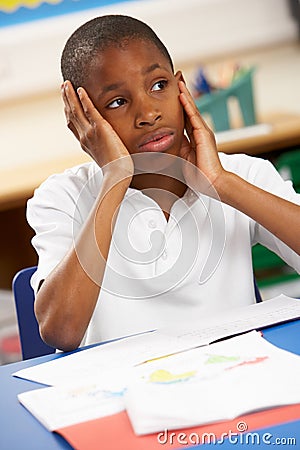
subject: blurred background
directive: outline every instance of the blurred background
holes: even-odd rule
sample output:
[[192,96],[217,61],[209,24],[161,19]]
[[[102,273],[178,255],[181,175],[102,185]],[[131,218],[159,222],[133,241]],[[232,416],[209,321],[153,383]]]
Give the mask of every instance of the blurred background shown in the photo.
[[[20,359],[16,314],[11,289],[13,276],[19,270],[37,263],[36,255],[31,247],[32,230],[27,225],[25,215],[26,202],[38,185],[51,174],[88,159],[66,127],[60,95],[60,55],[66,39],[82,23],[98,15],[109,13],[129,14],[147,22],[157,33],[166,45],[173,57],[176,69],[181,69],[191,90],[199,100],[200,112],[206,99],[209,113],[215,93],[227,94],[229,122],[228,130],[215,128],[220,151],[247,153],[270,159],[287,178],[292,178],[298,190],[300,135],[300,8],[298,0],[144,0],[133,1],[61,0],[40,1],[36,0],[0,0],[0,228],[0,360],[2,364]],[[254,251],[254,266],[260,289],[265,300],[281,292],[300,298],[299,277],[277,257],[257,247]],[[245,91],[239,91],[237,98],[231,95],[237,81],[233,75],[233,68],[254,69],[249,87],[254,108],[254,115],[249,123],[245,123],[240,102],[244,99]],[[200,73],[204,73],[206,80],[211,81],[212,90],[202,92],[196,89]],[[214,122],[208,113],[207,119],[214,128]]]

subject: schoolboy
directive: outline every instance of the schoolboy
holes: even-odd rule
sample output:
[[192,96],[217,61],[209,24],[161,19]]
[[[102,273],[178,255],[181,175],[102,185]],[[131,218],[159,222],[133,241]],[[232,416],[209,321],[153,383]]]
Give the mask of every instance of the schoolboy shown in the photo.
[[38,268],[32,282],[37,293],[35,307],[42,337],[49,345],[64,350],[72,350],[78,346],[156,328],[168,324],[209,316],[215,312],[254,302],[251,248],[257,241],[273,250],[300,272],[300,213],[300,196],[296,194],[290,182],[284,182],[268,161],[243,155],[218,154],[213,133],[202,119],[186,87],[180,70],[174,74],[172,61],[166,48],[147,25],[133,18],[119,15],[110,15],[93,19],[76,30],[67,42],[62,55],[62,94],[68,126],[93,161],[52,176],[37,189],[33,198],[28,203],[28,220],[36,233],[33,242],[39,256]]

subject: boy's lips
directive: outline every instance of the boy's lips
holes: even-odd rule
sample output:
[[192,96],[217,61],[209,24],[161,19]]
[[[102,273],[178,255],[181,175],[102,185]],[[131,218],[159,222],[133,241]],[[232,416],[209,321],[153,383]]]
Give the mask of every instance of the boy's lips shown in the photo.
[[175,135],[173,131],[169,130],[158,130],[155,132],[149,133],[145,136],[143,138],[138,147],[141,152],[163,152],[169,149],[173,144],[175,139]]

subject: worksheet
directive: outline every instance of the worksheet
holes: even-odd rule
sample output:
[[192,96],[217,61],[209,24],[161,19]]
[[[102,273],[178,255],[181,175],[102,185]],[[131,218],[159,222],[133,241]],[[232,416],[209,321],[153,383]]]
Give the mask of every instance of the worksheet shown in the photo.
[[187,324],[175,327],[171,326],[160,329],[157,333],[164,335],[173,336],[181,341],[186,340],[191,343],[194,338],[195,347],[198,341],[199,345],[209,344],[227,336],[231,336],[255,329],[260,329],[274,324],[283,323],[287,321],[300,318],[300,300],[288,297],[282,294],[275,298],[247,306],[235,308],[228,311],[223,311],[210,317],[206,317],[191,321]]
[[210,318],[185,323],[180,326],[165,328],[132,336],[88,349],[32,367],[21,370],[12,375],[51,386],[67,385],[71,380],[79,383],[83,379],[93,376],[97,378],[107,372],[129,368],[155,358],[180,352],[197,347],[210,344],[220,339],[249,331],[300,317],[300,301],[281,295],[273,299],[245,307],[241,307],[214,315]]
[[139,435],[152,433],[167,429],[171,430],[233,419],[243,414],[272,407],[300,403],[300,357],[284,350],[278,348],[264,339],[260,331],[252,331],[208,346],[204,346],[154,360],[121,370],[117,368],[96,377],[91,376],[77,384],[71,378],[68,385],[42,388],[18,394],[18,399],[48,430],[53,431],[66,427],[116,414],[126,410],[135,433]]
[[300,399],[300,357],[287,351],[280,349],[267,341],[259,331],[253,331],[207,346],[201,347],[143,364],[133,369],[124,396],[126,410],[136,434],[140,435],[158,432],[165,429],[172,430],[234,419],[240,415],[268,408],[299,403]]

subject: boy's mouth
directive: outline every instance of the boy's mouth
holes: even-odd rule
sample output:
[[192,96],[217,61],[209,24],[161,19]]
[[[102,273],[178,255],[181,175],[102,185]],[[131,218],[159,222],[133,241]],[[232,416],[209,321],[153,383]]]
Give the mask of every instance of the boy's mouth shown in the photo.
[[170,130],[158,130],[160,131],[153,132],[146,135],[138,146],[139,150],[142,152],[163,152],[169,149],[173,145],[175,138],[175,133]]

